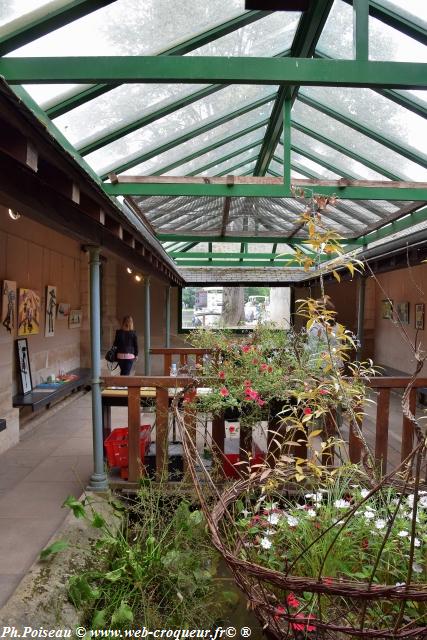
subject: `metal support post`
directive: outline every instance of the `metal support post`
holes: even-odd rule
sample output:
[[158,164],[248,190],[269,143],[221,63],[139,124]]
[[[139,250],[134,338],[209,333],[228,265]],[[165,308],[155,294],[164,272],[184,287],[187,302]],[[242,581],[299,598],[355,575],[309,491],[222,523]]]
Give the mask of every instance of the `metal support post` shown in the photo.
[[150,356],[151,342],[151,328],[150,295],[150,277],[145,275],[144,284],[144,372],[146,376],[150,375],[151,371],[151,360]]
[[170,349],[171,326],[171,286],[167,286],[166,291],[166,326],[165,347]]
[[357,338],[358,342],[357,353],[357,358],[360,360],[362,354],[364,337],[364,328],[365,306],[366,279],[366,278],[363,274],[359,279],[358,298],[358,304],[357,327]]
[[284,107],[283,114],[284,120],[283,125],[284,149],[284,187],[290,194],[291,184],[291,113],[292,103],[291,99],[287,97],[284,102]]
[[88,490],[97,491],[104,491],[108,489],[107,476],[104,469],[103,434],[101,391],[100,385],[101,381],[100,377],[101,371],[101,351],[100,332],[101,324],[100,301],[100,248],[96,246],[89,246],[90,284],[90,331],[91,353],[92,416],[94,471],[90,479]]
[[353,0],[353,55],[354,59],[367,61],[369,58],[369,0]]

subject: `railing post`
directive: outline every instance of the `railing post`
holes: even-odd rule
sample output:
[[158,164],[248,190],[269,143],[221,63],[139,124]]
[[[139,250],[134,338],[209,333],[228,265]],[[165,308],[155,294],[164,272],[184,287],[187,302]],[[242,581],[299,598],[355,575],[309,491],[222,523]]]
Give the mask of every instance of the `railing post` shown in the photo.
[[[193,455],[196,445],[196,436],[197,432],[196,425],[196,410],[194,407],[194,403],[197,393],[196,389],[192,388],[187,391],[184,397],[184,421],[186,433],[183,437],[187,437],[190,442],[189,449],[190,455]],[[187,464],[185,464],[184,471],[187,475]]]
[[167,478],[168,472],[168,429],[169,423],[168,419],[169,401],[169,397],[168,388],[156,386],[156,480],[160,481],[163,477]]
[[129,453],[128,466],[128,480],[131,482],[137,482],[141,474],[143,462],[140,458],[140,387],[130,387],[128,390],[128,449]]
[[108,482],[104,467],[103,438],[101,384],[100,376],[101,372],[101,354],[100,331],[101,324],[100,301],[100,248],[96,246],[89,246],[90,282],[90,332],[91,354],[91,374],[92,414],[93,446],[94,470],[87,488],[92,491],[104,491],[108,489]]
[[[350,419],[349,432],[349,457],[351,463],[356,464],[360,462],[361,458],[361,454],[362,444],[355,434],[354,421]],[[361,414],[362,410],[360,407],[357,407],[354,412],[356,415],[356,421],[360,431],[362,430],[363,418]]]
[[[402,430],[401,457],[402,462],[411,452],[413,450],[414,432],[412,421],[404,415],[403,417]],[[414,416],[416,409],[416,389],[412,388],[410,391],[409,400],[409,410]]]
[[386,387],[379,390],[379,396],[377,405],[376,424],[375,449],[375,460],[380,465],[382,474],[386,474],[388,453],[388,439],[389,417],[390,388]]
[[150,276],[145,276],[144,285],[144,372],[146,376],[150,375],[151,371],[151,361],[150,357],[151,339],[151,324],[150,301]]

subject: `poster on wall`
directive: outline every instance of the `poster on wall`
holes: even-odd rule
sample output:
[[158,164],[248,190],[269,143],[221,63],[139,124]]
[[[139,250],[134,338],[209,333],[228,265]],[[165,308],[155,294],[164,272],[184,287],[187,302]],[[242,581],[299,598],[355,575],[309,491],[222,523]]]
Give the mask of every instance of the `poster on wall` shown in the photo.
[[45,322],[45,337],[50,337],[54,336],[56,313],[57,301],[56,286],[51,285],[47,285],[46,290],[46,299]]
[[72,310],[70,311],[69,320],[69,328],[79,328],[81,327],[82,315],[82,311],[80,310]]
[[32,382],[30,365],[27,338],[21,338],[16,341],[17,346],[18,368],[21,389],[22,395],[32,391]]
[[58,304],[57,309],[57,315],[58,319],[64,319],[69,317],[70,313],[70,305],[71,304],[62,302]]
[[415,328],[421,330],[425,329],[424,328],[424,303],[419,303],[415,305]]
[[18,336],[25,336],[39,333],[40,321],[40,293],[31,289],[21,288],[19,289],[18,306]]
[[16,282],[7,280],[3,280],[2,293],[1,316],[2,326],[10,333],[12,333],[16,326]]
[[391,319],[393,315],[393,301],[389,299],[386,299],[381,301],[381,317],[384,319]]
[[406,325],[409,324],[409,302],[400,302],[402,303],[397,303],[396,308],[397,316],[401,323]]

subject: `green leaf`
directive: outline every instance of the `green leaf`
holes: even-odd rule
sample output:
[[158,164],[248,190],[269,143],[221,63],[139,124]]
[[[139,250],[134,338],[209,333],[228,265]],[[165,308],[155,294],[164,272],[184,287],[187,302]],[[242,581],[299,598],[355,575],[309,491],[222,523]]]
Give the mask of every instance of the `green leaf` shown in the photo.
[[240,598],[239,594],[235,591],[227,590],[221,592],[221,597],[225,604],[231,607],[234,607],[238,605]]
[[86,514],[84,505],[78,500],[73,496],[69,496],[65,501],[62,506],[70,508],[73,512],[74,516],[77,518],[85,517]]
[[134,618],[133,613],[131,609],[126,602],[122,601],[119,608],[113,613],[111,620],[112,624],[124,624],[133,622]]
[[69,595],[76,608],[80,608],[81,604],[85,602],[93,600],[99,597],[99,591],[91,587],[87,580],[85,576],[73,576],[69,582]]
[[203,514],[200,510],[196,510],[191,513],[189,519],[192,525],[199,525],[204,522],[203,521],[204,519]]
[[122,577],[123,573],[123,567],[119,567],[121,568],[116,569],[105,574],[104,578],[111,582],[117,582]]
[[105,610],[97,610],[94,614],[91,625],[93,630],[94,629],[101,629],[106,627],[107,625],[106,612]]
[[94,515],[92,522],[92,526],[95,528],[102,528],[105,524],[105,519],[97,512],[95,512]]
[[60,540],[53,543],[53,544],[46,548],[41,551],[40,556],[40,560],[44,560],[48,557],[52,555],[62,551],[67,548],[68,548],[69,544],[69,543],[65,541]]

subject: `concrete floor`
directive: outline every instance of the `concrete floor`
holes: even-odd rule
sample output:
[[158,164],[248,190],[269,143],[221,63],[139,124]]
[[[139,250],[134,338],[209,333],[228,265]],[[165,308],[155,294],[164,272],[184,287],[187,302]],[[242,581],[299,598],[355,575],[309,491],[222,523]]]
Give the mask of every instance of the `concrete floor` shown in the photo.
[[[70,494],[79,497],[87,485],[93,468],[92,450],[91,397],[89,393],[71,400],[65,405],[47,412],[38,425],[22,435],[20,443],[0,456],[0,607],[6,602],[41,551],[66,517],[68,510],[62,509],[61,505]],[[392,393],[390,407],[389,470],[400,460],[400,439],[402,420],[400,398]],[[368,409],[363,428],[369,444],[374,444],[376,406],[370,405]],[[128,411],[124,408],[112,408],[112,427],[125,426]],[[143,423],[152,422],[154,414],[143,415]],[[423,415],[425,408],[418,407],[417,414]],[[199,436],[199,447],[203,449],[203,438]]]

